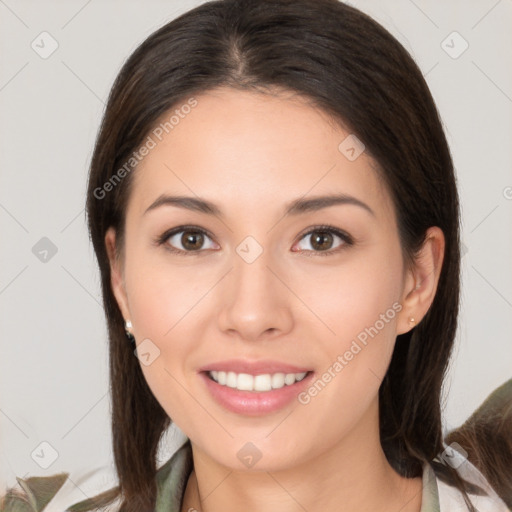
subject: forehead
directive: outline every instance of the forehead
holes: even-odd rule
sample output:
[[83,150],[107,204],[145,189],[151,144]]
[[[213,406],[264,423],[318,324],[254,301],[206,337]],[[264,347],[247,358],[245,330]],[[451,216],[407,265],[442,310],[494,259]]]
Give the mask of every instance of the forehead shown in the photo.
[[[353,136],[305,98],[286,92],[275,95],[221,88],[194,97],[194,103],[187,98],[163,116],[149,134],[152,147],[133,172],[135,181],[132,192],[134,206],[140,215],[162,193],[194,195],[220,203],[235,214],[242,209],[254,211],[277,208],[299,197],[340,193],[354,196],[369,204],[379,217],[392,215],[391,201],[378,175],[375,162],[364,151],[355,159],[348,159],[344,151]],[[193,108],[183,107],[193,103]]]

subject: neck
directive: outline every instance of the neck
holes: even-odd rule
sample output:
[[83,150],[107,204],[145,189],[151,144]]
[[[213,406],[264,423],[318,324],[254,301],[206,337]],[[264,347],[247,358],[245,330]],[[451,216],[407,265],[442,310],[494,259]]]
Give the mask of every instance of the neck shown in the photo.
[[378,423],[378,402],[368,411],[375,421],[367,421],[360,424],[328,451],[285,470],[273,471],[238,471],[220,465],[192,443],[194,466],[186,487],[182,512],[194,509],[200,512],[227,512],[243,510],[247,512],[267,511],[292,512],[303,510],[310,512],[394,511],[407,512],[421,512],[422,478],[408,479],[400,476],[388,463],[380,443]]

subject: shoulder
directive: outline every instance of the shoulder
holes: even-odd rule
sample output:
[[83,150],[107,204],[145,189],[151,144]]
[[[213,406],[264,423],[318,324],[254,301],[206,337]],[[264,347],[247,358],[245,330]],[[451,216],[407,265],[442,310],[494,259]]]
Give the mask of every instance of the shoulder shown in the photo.
[[[450,464],[464,480],[478,487],[485,492],[481,495],[468,492],[468,496],[475,509],[479,512],[510,512],[510,510],[503,501],[496,493],[489,483],[478,469],[468,460],[454,449],[450,459]],[[435,481],[437,489],[439,508],[439,512],[465,512],[469,509],[466,504],[462,493],[458,488],[447,483],[439,476],[438,472],[429,465],[431,472],[435,477]],[[429,510],[423,511],[421,512],[431,512]]]
[[[36,476],[25,478],[16,477],[17,483],[6,490],[5,494],[0,497],[0,512],[38,512],[44,510],[44,512],[78,512],[90,510],[97,512],[115,512],[119,509],[121,502],[120,497],[104,506],[96,507],[88,503],[88,498],[100,494],[114,491],[117,484],[111,470],[107,468],[100,468],[93,471],[70,478],[69,473],[61,473],[48,476]],[[193,466],[193,462],[190,442],[188,439],[157,471],[156,477],[157,485],[157,500],[155,512],[174,510],[179,510],[187,481]]]
[[48,476],[34,476],[27,478],[16,477],[18,486],[12,486],[8,488],[2,498],[1,508],[2,512],[38,512],[44,510],[50,512],[57,510],[61,511],[65,509],[62,503],[63,499],[67,498],[66,502],[69,506],[71,499],[68,494],[70,481],[69,477],[69,473],[60,473]]
[[[469,510],[464,500],[462,493],[457,489],[441,481],[438,481],[439,500],[440,512],[466,512]],[[469,493],[468,494],[470,501],[478,512],[511,512],[505,504],[498,496],[481,496]]]
[[162,512],[172,510],[180,510],[186,485],[190,474],[193,468],[193,460],[190,440],[188,439],[157,472],[157,498],[155,512]]
[[16,477],[17,485],[12,485],[6,489],[5,494],[1,496],[0,507],[1,512],[56,512],[89,510],[114,512],[120,504],[119,500],[113,501],[106,508],[85,507],[87,498],[95,496],[104,490],[105,486],[112,481],[113,477],[111,471],[105,467],[82,474],[75,475],[72,479],[66,472],[45,476],[34,476],[27,478]]

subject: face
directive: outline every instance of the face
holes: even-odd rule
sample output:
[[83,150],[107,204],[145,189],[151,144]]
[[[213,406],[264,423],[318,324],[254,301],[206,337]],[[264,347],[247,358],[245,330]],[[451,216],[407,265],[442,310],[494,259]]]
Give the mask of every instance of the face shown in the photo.
[[[150,389],[170,417],[202,452],[227,467],[243,469],[246,455],[261,457],[257,469],[277,470],[299,464],[375,427],[378,390],[389,364],[397,334],[411,329],[403,302],[414,283],[404,268],[392,201],[377,175],[371,158],[364,152],[359,155],[350,133],[333,124],[324,114],[296,96],[265,95],[222,88],[196,97],[197,104],[170,129],[154,139],[156,143],[134,172],[134,184],[127,208],[123,259],[119,262],[111,260],[113,289],[125,319],[130,319],[138,346],[141,367]],[[327,202],[312,200],[325,196],[345,196],[345,200]],[[110,249],[115,242],[115,232],[110,229],[105,240]],[[190,197],[190,201],[179,204],[171,196]],[[211,203],[210,213],[200,201]]]

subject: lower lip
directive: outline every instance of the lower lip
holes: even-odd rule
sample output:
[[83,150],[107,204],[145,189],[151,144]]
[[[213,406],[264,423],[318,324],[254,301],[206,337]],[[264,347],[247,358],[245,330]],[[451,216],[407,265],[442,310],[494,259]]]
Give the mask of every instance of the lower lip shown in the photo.
[[298,394],[308,386],[313,377],[314,372],[309,372],[302,380],[291,385],[286,385],[279,389],[261,392],[251,391],[241,391],[235,388],[221,385],[209,377],[207,372],[200,372],[200,376],[205,383],[207,388],[213,397],[221,406],[234,413],[254,416],[261,415],[277,411],[287,406],[296,399]]

